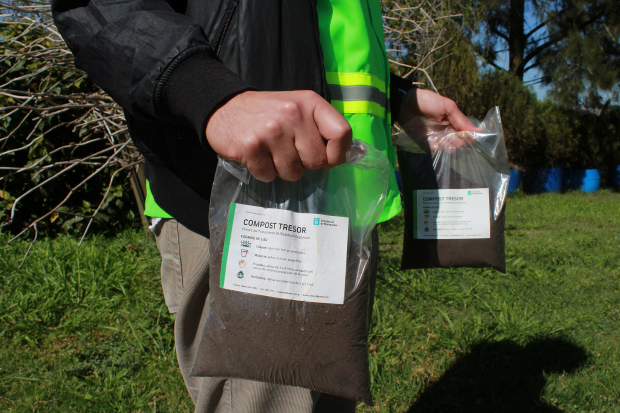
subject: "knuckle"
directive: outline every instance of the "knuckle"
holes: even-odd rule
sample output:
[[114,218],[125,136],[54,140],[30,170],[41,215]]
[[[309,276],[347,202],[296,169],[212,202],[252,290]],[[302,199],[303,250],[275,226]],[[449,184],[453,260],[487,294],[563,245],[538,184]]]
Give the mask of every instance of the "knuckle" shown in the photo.
[[255,153],[261,151],[264,146],[264,144],[263,140],[259,135],[255,134],[251,134],[246,137],[243,142],[244,144],[245,150],[250,153]]
[[301,109],[298,103],[293,101],[285,101],[281,103],[280,112],[285,116],[289,118],[298,118],[301,114]]
[[311,90],[305,90],[301,92],[300,91],[302,99],[309,101],[313,101],[321,97],[317,93]]
[[343,139],[352,135],[352,129],[351,125],[347,122],[345,121],[342,126],[341,128],[341,132]]
[[446,98],[446,100],[445,104],[446,108],[450,111],[452,111],[457,108],[457,107],[456,103],[452,100],[448,98]]
[[345,121],[344,121],[334,127],[334,134],[333,139],[344,140],[351,137],[352,135],[352,129],[349,123]]
[[282,125],[278,120],[271,118],[264,120],[261,128],[262,132],[266,138],[270,138],[277,137],[281,136],[283,133],[283,129]]

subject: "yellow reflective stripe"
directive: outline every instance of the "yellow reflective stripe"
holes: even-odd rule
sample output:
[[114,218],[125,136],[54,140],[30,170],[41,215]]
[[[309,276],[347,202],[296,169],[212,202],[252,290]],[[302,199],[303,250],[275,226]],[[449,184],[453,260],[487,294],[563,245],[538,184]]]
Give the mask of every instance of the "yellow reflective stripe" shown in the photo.
[[[376,76],[369,73],[350,73],[326,72],[326,80],[332,90],[334,85],[340,93],[335,93],[333,98],[344,100],[332,100],[331,103],[340,113],[362,113],[373,114],[384,119],[386,118],[387,89],[385,82]],[[377,102],[374,95],[369,95],[369,100],[346,100],[347,98],[362,97],[359,93],[344,93],[354,91],[358,92],[358,88],[347,90],[346,87],[354,87],[359,86],[361,91],[365,87],[375,88],[378,92],[383,94],[382,99],[383,105]]]
[[364,113],[373,114],[382,118],[385,119],[386,113],[385,108],[378,104],[374,102],[368,101],[346,101],[332,100],[331,103],[340,113]]
[[349,73],[327,72],[326,77],[327,83],[342,86],[355,86],[359,85],[375,87],[385,94],[386,92],[386,87],[385,82],[374,75],[367,73]]

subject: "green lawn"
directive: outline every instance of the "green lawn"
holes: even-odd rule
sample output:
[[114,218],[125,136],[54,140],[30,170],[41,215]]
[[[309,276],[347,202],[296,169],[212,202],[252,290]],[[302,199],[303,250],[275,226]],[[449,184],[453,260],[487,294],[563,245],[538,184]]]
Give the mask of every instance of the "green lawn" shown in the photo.
[[[400,271],[402,216],[380,227],[382,254],[370,349],[375,407],[360,406],[359,412],[620,412],[620,194],[604,191],[593,194],[570,193],[509,197],[507,212],[508,275],[491,270],[446,270]],[[114,238],[92,237],[79,249],[75,238],[40,239],[21,271],[16,269],[29,243],[25,241],[6,246],[7,237],[0,234],[0,321],[0,412],[190,412],[192,407],[177,369],[173,346],[172,322],[162,299],[158,272],[159,258],[154,244],[147,244],[142,234],[129,230]]]

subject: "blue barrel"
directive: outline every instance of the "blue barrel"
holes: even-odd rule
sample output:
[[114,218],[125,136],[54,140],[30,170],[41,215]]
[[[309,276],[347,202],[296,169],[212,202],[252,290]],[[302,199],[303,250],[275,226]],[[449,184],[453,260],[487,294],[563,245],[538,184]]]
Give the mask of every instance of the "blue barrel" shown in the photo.
[[523,189],[525,193],[531,193],[560,192],[562,185],[562,168],[540,168],[536,169],[529,169],[524,172],[523,177]]
[[609,171],[608,187],[609,186],[620,190],[620,165],[616,165],[614,166],[610,166]]
[[568,190],[572,189],[590,193],[597,191],[600,187],[601,179],[600,171],[597,169],[570,169],[564,171],[563,178],[563,185],[564,189]]
[[520,170],[516,170],[512,169],[510,171],[510,178],[508,187],[508,191],[509,193],[513,193],[518,190],[521,184],[521,178],[522,174]]

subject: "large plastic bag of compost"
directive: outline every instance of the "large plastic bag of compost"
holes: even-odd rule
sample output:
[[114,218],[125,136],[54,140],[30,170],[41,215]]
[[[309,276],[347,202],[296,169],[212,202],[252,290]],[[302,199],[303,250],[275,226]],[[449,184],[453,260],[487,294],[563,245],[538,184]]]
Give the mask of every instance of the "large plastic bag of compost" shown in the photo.
[[405,224],[402,263],[402,269],[469,267],[491,267],[505,273],[504,213],[509,175],[509,166],[500,116],[498,108],[492,108],[482,122],[469,118],[472,123],[484,131],[480,133],[457,132],[449,127],[418,117],[403,125],[396,142],[405,209]]
[[306,388],[372,404],[367,356],[369,275],[372,232],[385,201],[389,171],[388,159],[379,151],[355,139],[346,163],[328,170],[306,170],[300,180],[291,183],[278,178],[266,184],[252,177],[243,165],[220,158],[212,191],[210,213],[211,269],[209,315],[192,373],[197,376],[233,377]]

